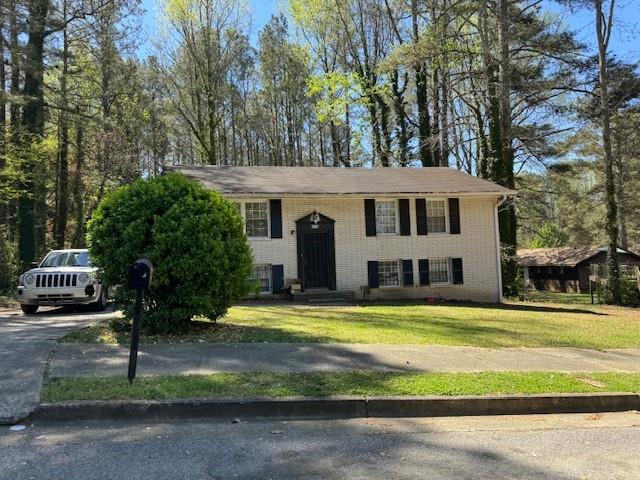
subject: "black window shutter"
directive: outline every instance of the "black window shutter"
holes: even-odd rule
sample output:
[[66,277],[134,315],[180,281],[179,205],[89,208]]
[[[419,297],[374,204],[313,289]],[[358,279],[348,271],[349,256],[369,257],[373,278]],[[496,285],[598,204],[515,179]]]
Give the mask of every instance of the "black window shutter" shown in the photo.
[[400,234],[403,236],[411,236],[410,218],[409,199],[399,199],[399,208],[400,230]]
[[378,261],[368,261],[368,284],[369,288],[379,288],[379,282]]
[[366,231],[366,236],[376,236],[376,227],[375,204],[375,199],[365,199],[364,202],[365,215]]
[[430,285],[429,263],[429,259],[418,259],[419,273],[419,284],[422,286],[426,286]]
[[272,265],[272,293],[279,293],[284,287],[284,270],[283,265]]
[[459,198],[448,198],[449,210],[449,216],[450,234],[461,234],[460,223]]
[[403,286],[414,286],[413,273],[413,263],[411,259],[406,260],[402,260]]
[[416,213],[417,235],[427,235],[427,226],[426,203],[426,199],[416,199],[415,203],[416,209]]
[[453,284],[463,284],[463,263],[462,258],[452,258],[452,268]]
[[282,238],[282,205],[280,199],[271,199],[269,207],[270,211],[271,225],[270,227],[271,231],[271,238]]

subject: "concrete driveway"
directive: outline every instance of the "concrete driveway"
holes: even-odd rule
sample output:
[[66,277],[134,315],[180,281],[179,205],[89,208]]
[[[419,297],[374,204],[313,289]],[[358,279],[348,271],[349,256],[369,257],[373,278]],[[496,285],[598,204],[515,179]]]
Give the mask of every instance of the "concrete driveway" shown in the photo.
[[27,316],[18,310],[8,310],[0,311],[0,424],[12,423],[27,416],[36,406],[39,400],[44,371],[49,356],[56,344],[57,339],[70,331],[119,315],[111,311],[97,312],[82,311],[70,313],[58,308],[44,308],[36,314]]

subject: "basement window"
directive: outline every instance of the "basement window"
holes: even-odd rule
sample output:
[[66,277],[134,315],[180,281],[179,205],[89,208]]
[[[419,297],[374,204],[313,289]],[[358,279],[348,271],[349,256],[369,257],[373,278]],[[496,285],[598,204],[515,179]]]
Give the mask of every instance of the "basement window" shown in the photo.
[[250,282],[258,286],[258,291],[263,294],[271,293],[271,264],[258,264],[254,265],[251,276],[249,278]]
[[398,260],[383,260],[378,262],[378,279],[380,287],[400,286],[400,269]]
[[430,259],[429,262],[430,279],[432,284],[447,284],[451,283],[451,263],[449,258],[436,258],[434,259]]

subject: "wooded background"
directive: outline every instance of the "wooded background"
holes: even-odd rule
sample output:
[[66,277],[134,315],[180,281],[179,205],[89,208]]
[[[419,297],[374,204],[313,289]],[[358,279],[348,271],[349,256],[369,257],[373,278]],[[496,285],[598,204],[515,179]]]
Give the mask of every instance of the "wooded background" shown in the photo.
[[[517,246],[599,245],[633,247],[640,244],[640,120],[638,63],[623,63],[609,47],[611,32],[618,28],[614,0],[564,0],[560,2],[505,0],[289,0],[283,2],[283,11],[252,36],[250,7],[238,0],[166,0],[161,7],[163,16],[149,38],[142,38],[142,8],[137,0],[0,0],[0,290],[12,287],[19,271],[52,247],[84,246],[86,221],[105,194],[123,183],[159,174],[167,164],[419,167],[450,166],[519,190],[521,195],[500,210],[506,292],[515,292],[517,274],[514,256]],[[589,11],[594,49],[578,42],[576,33],[563,21],[559,11]],[[149,55],[141,56],[140,44],[147,44]]]

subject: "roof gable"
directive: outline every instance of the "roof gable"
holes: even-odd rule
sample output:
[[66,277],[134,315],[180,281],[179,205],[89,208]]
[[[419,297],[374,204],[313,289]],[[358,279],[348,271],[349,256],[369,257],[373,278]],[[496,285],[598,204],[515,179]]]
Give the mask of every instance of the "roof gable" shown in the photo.
[[413,194],[438,195],[515,195],[515,191],[490,182],[447,167],[421,168],[344,168],[322,167],[268,167],[264,166],[246,167],[214,166],[175,166],[166,168],[167,171],[180,172],[200,182],[206,187],[224,194],[237,195],[362,195],[382,195]]

